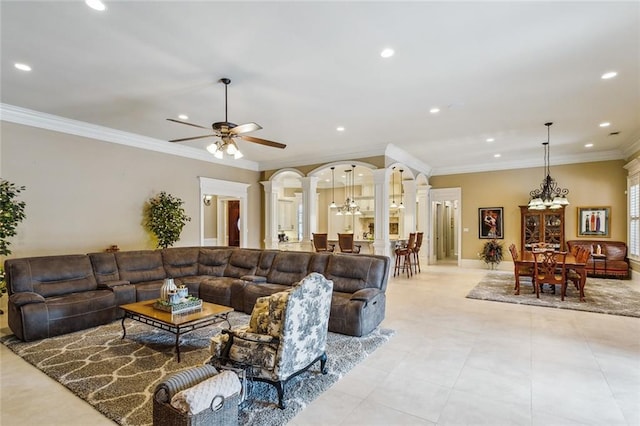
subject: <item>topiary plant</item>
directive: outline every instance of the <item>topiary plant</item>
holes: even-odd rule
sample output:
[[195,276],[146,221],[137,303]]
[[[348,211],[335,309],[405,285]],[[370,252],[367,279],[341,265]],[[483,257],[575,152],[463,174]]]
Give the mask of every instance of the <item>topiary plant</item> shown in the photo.
[[16,186],[15,184],[0,178],[0,254],[5,256],[11,254],[9,247],[10,243],[8,239],[16,235],[16,229],[18,225],[25,217],[25,202],[15,200],[25,188],[24,186]]
[[144,219],[144,224],[147,229],[154,234],[157,240],[157,246],[160,248],[166,248],[171,246],[179,240],[182,229],[191,219],[185,212],[182,206],[185,203],[180,199],[175,197],[163,191],[158,195],[149,199],[145,206]]

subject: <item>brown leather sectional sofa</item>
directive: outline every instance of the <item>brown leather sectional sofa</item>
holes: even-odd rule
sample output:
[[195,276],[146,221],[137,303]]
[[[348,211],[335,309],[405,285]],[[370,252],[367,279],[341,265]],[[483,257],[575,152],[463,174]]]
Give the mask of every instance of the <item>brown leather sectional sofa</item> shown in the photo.
[[598,244],[601,248],[602,257],[597,257],[590,256],[586,265],[587,276],[609,276],[623,278],[630,278],[630,267],[627,255],[627,247],[624,242],[616,241],[586,240],[569,240],[567,243],[568,250],[573,254],[578,247],[585,247],[592,253],[596,253]]
[[319,272],[334,282],[329,331],[356,336],[366,335],[378,326],[385,317],[386,289],[390,262],[389,257],[363,254],[353,255],[219,247],[189,247],[154,250],[91,253],[86,255],[67,255],[11,259],[4,261],[9,296],[8,307],[8,323],[14,334],[22,340],[30,341],[67,333],[107,323],[122,316],[118,306],[128,303],[159,298],[164,278],[174,278],[177,284],[187,285],[189,293],[206,301],[233,307],[237,311],[251,313],[257,298],[286,289],[312,272]]

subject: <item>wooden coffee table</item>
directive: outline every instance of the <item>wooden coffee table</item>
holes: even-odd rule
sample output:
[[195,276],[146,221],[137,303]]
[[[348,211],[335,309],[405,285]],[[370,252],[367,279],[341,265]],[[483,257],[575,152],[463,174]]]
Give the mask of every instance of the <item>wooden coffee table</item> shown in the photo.
[[228,314],[233,311],[233,308],[206,302],[202,302],[202,308],[197,310],[182,313],[174,314],[154,308],[155,300],[120,305],[125,314],[122,320],[123,335],[122,340],[126,337],[125,319],[129,318],[175,334],[176,335],[175,344],[177,356],[177,361],[180,362],[180,336],[189,332],[221,322],[226,321],[229,326]]

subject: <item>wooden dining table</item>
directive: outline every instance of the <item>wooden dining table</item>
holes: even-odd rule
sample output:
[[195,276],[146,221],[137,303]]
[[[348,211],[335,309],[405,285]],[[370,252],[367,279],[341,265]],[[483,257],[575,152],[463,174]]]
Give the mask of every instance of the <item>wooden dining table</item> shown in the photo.
[[[538,253],[530,251],[525,251],[521,254],[519,259],[514,260],[515,264],[515,295],[520,295],[520,276],[523,275],[521,271],[526,268],[532,271],[524,276],[531,276],[533,285],[535,285],[534,269],[535,263],[534,256]],[[586,282],[586,263],[578,263],[574,255],[569,253],[567,253],[564,266],[567,271],[574,270],[580,277],[579,287],[580,301],[585,302],[584,289]]]

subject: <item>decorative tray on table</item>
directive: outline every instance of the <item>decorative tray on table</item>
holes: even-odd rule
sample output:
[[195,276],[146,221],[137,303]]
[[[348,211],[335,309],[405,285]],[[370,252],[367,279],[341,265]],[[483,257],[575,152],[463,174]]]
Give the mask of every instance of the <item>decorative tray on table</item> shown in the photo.
[[165,301],[159,300],[154,303],[154,308],[160,310],[174,314],[179,313],[183,313],[198,310],[202,308],[202,300],[194,297],[190,296],[182,299],[176,303],[170,303],[169,301]]

